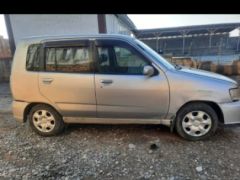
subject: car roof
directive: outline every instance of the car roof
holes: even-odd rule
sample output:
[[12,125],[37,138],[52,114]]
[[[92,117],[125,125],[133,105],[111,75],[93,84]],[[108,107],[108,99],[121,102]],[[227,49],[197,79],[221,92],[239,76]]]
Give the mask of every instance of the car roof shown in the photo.
[[48,36],[34,36],[21,39],[21,42],[24,42],[25,44],[42,43],[40,42],[54,41],[69,40],[73,40],[88,39],[92,39],[96,38],[99,39],[103,38],[114,39],[118,39],[127,40],[127,41],[135,39],[134,37],[128,35],[116,34],[94,34],[90,35],[66,35]]

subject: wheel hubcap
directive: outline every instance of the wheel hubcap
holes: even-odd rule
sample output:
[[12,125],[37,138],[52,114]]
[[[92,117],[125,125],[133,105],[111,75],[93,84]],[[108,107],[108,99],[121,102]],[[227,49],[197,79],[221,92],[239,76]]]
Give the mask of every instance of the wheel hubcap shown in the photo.
[[212,120],[210,116],[205,112],[201,111],[194,111],[187,113],[183,119],[182,124],[182,125],[184,132],[192,136],[202,136],[209,132],[209,131],[211,128],[212,124]]
[[34,113],[32,118],[34,126],[40,131],[43,132],[48,132],[52,131],[55,126],[55,119],[54,117],[49,111],[45,110],[39,110],[35,112]]

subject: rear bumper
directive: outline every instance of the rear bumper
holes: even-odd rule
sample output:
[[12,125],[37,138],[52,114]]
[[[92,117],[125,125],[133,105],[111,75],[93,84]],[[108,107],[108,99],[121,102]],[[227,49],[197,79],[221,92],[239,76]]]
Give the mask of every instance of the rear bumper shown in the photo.
[[238,102],[234,102],[219,104],[221,109],[223,113],[224,119],[224,124],[236,124],[240,123],[240,101],[236,101]]
[[29,103],[21,101],[15,101],[15,99],[12,103],[12,107],[13,115],[16,120],[20,122],[24,122],[24,113],[25,109]]

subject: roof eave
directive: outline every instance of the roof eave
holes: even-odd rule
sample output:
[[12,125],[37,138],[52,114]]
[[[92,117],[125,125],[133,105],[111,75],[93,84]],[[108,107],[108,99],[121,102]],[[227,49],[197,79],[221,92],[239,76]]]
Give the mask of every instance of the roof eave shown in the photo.
[[135,31],[136,30],[136,26],[135,25],[131,20],[126,14],[115,14],[115,16],[121,20],[121,22],[125,24],[130,30]]

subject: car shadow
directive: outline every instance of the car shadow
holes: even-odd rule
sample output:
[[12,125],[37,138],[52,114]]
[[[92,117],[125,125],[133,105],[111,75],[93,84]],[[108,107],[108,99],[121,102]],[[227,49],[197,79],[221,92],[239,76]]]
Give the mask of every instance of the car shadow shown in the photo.
[[138,138],[142,139],[140,141],[147,137],[149,139],[154,139],[159,138],[169,140],[180,141],[184,140],[178,136],[175,132],[171,132],[169,127],[162,125],[135,125],[131,124],[125,125],[114,125],[84,124],[68,124],[65,129],[65,132],[61,135],[66,135],[66,136],[70,135],[74,133],[78,135],[87,133],[91,133],[93,137],[94,136],[99,136],[103,137],[110,136],[118,136],[119,138],[127,136],[131,138],[135,138],[136,142]]
[[[83,134],[90,133],[92,137],[96,136],[105,137],[112,136],[116,136],[120,138],[123,137],[127,136],[131,138],[135,138],[136,142],[138,138],[142,139],[140,140],[141,142],[144,138],[148,137],[148,139],[154,139],[158,138],[162,140],[165,140],[169,142],[190,142],[180,137],[175,130],[171,132],[169,127],[162,125],[131,125],[133,124],[125,125],[112,125],[84,124],[68,124],[62,134],[64,136],[68,136],[72,134],[78,135],[80,136]],[[232,127],[225,126],[221,126],[217,129],[216,133],[206,140],[196,141],[194,142],[210,142],[231,141],[232,138],[239,138],[239,126],[230,126]]]

